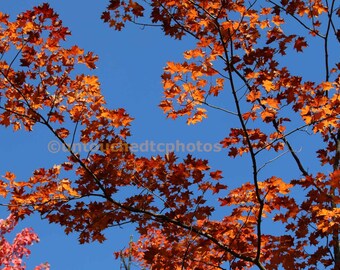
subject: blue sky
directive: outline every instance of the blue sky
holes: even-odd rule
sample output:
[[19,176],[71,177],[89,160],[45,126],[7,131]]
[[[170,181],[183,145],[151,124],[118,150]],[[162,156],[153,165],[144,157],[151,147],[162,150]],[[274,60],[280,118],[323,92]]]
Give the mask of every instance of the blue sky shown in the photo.
[[[64,26],[68,26],[72,33],[64,46],[76,44],[88,51],[92,51],[99,55],[98,68],[91,73],[99,77],[104,95],[110,108],[124,107],[135,120],[132,124],[132,135],[130,142],[154,141],[160,143],[170,143],[178,140],[184,143],[201,142],[214,144],[220,141],[228,134],[228,130],[236,121],[220,112],[208,109],[210,119],[194,126],[186,126],[184,119],[168,120],[157,106],[163,96],[160,76],[167,61],[172,60],[182,61],[182,52],[192,46],[193,40],[174,41],[163,35],[158,28],[141,29],[141,27],[130,25],[122,32],[116,32],[101,21],[100,16],[108,1],[72,0],[74,1],[48,1],[62,19]],[[130,235],[136,235],[130,227],[123,229],[108,229],[107,234],[108,240],[102,244],[95,243],[79,245],[77,241],[77,235],[66,236],[60,226],[48,224],[37,216],[33,216],[19,224],[18,229],[29,226],[39,235],[41,242],[32,246],[32,254],[27,263],[29,270],[41,262],[50,262],[52,269],[73,269],[77,270],[102,269],[119,269],[120,261],[115,261],[112,252],[128,245]],[[32,133],[21,131],[15,133],[10,129],[0,128],[1,135],[0,146],[3,153],[0,158],[0,175],[12,170],[21,180],[28,179],[35,168],[52,166],[63,160],[63,153],[53,154],[48,151],[47,146],[54,137],[42,127],[37,126]],[[227,186],[236,186],[252,173],[247,169],[248,159],[228,159],[226,151],[216,153],[193,153],[197,157],[208,158],[213,168],[223,170]],[[13,20],[18,13],[44,1],[0,0],[0,10],[11,15]],[[273,164],[271,170],[282,176],[299,177],[298,173],[292,175],[289,169],[292,165],[290,157],[286,155],[281,158],[277,165]],[[304,160],[308,162],[311,170],[317,165],[308,158],[310,154],[308,142],[300,139],[298,135],[293,135],[298,150],[304,151],[305,156]],[[296,71],[300,69],[308,73],[311,78],[314,76],[313,69],[306,66],[308,57],[303,61],[294,62]],[[1,218],[6,216],[5,209],[0,209]],[[186,153],[176,153],[181,157]],[[309,50],[310,56],[314,50]]]

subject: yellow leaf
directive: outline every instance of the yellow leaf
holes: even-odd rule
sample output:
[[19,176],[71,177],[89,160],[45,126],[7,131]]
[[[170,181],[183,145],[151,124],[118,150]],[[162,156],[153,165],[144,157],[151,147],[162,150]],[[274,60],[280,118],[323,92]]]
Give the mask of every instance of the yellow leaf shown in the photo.
[[268,80],[264,80],[262,84],[265,89],[267,92],[271,91],[274,87],[272,82]]
[[271,107],[277,109],[279,109],[279,101],[277,99],[271,98],[267,98],[266,103]]
[[323,90],[327,91],[333,88],[333,84],[330,82],[322,82],[320,85]]

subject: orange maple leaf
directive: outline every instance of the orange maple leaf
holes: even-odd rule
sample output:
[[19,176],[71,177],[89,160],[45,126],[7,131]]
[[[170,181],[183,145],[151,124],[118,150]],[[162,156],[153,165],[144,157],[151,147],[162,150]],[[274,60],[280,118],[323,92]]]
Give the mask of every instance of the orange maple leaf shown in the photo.
[[267,92],[269,92],[274,89],[274,85],[273,85],[272,81],[268,80],[264,80],[262,83],[263,86]]

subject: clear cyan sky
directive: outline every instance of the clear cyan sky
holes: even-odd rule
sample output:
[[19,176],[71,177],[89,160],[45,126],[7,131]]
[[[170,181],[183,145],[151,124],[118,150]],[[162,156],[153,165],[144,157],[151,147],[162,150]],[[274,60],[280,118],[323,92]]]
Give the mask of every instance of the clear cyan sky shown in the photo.
[[[167,61],[172,60],[181,61],[183,51],[190,48],[191,41],[174,41],[163,35],[159,29],[151,28],[142,29],[141,27],[130,25],[122,32],[116,32],[101,21],[100,16],[108,1],[72,0],[74,1],[47,1],[59,14],[64,26],[68,26],[72,33],[64,46],[76,44],[88,51],[92,51],[99,55],[98,69],[88,72],[99,76],[103,93],[110,108],[124,107],[135,120],[132,124],[132,135],[130,142],[142,143],[146,141],[158,143],[174,143],[178,141],[188,144],[197,142],[215,144],[222,140],[226,136],[231,125],[236,121],[217,111],[209,110],[209,119],[201,124],[187,127],[182,118],[175,121],[166,119],[164,114],[157,106],[162,97],[162,91],[160,75]],[[32,247],[32,253],[27,263],[27,269],[46,261],[50,263],[52,269],[75,270],[110,269],[119,269],[120,263],[114,260],[113,252],[127,246],[131,235],[137,236],[129,226],[124,229],[107,229],[107,236],[108,240],[102,244],[94,243],[82,245],[78,244],[76,234],[66,236],[60,226],[48,224],[35,215],[19,224],[18,229],[32,226],[42,241]],[[44,127],[36,126],[35,130],[30,133],[20,131],[15,133],[10,129],[0,128],[0,176],[7,171],[11,171],[17,175],[20,180],[28,179],[34,170],[41,167],[50,167],[64,160],[65,153],[51,153],[48,149],[49,142],[54,138]],[[228,185],[233,187],[233,178],[244,179],[250,174],[244,168],[241,160],[229,160],[225,151],[217,152],[192,152],[195,156],[209,159],[213,168],[223,170]],[[0,11],[11,15],[12,20],[18,13],[44,1],[0,0]],[[6,210],[0,207],[0,218],[6,218]],[[277,172],[287,173],[287,168],[278,167]],[[154,153],[150,152],[140,153],[148,156],[165,153]],[[188,153],[176,153],[180,156],[184,157]]]

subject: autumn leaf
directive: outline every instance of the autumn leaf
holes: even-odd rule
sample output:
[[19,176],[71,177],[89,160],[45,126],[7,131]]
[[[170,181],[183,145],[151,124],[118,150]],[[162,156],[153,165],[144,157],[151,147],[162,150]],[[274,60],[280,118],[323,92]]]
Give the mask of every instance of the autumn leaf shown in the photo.
[[267,108],[262,112],[261,113],[261,118],[262,118],[264,122],[270,122],[274,120],[276,116],[276,111],[272,109],[268,108]]
[[171,102],[167,100],[162,101],[159,105],[159,106],[164,112],[165,113],[166,113],[173,110],[173,108]]
[[85,63],[87,67],[91,69],[95,69],[96,67],[95,63],[98,59],[98,56],[94,55],[93,52],[88,52],[87,54],[80,58],[78,59],[79,63]]
[[68,171],[73,169],[73,164],[70,162],[65,162],[61,165],[65,171]]
[[195,169],[202,171],[204,171],[209,170],[209,166],[208,166],[206,161],[201,160],[197,160],[197,162],[193,165]]
[[272,82],[268,80],[264,80],[262,83],[263,86],[267,92],[269,92],[274,89],[274,86]]
[[304,48],[306,48],[308,45],[304,38],[302,37],[300,37],[296,39],[295,42],[294,47],[298,52],[302,52]]
[[337,170],[332,173],[330,175],[331,180],[330,181],[330,185],[334,188],[338,188],[340,184],[340,170]]
[[3,196],[1,197],[6,198],[6,197],[8,193],[8,189],[7,191],[8,184],[4,183],[1,179],[0,181],[0,196]]
[[207,118],[206,110],[203,108],[197,108],[197,109],[193,116],[189,118],[188,119],[187,123],[188,125],[193,124],[195,124],[200,122],[204,119],[202,118]]
[[230,147],[228,154],[230,157],[234,157],[235,158],[238,154],[239,156],[239,152],[237,148],[235,147]]
[[105,23],[109,22],[109,21],[111,17],[109,12],[108,11],[104,11],[101,16],[101,18]]
[[328,91],[333,88],[333,83],[331,82],[322,82],[320,85],[320,86],[324,91]]
[[261,97],[261,92],[259,91],[254,91],[254,90],[250,92],[247,96],[247,100],[251,101],[249,102],[253,102],[255,101]]
[[220,180],[222,177],[223,179],[222,175],[222,171],[218,170],[217,171],[211,172],[210,173],[211,178],[215,180]]
[[132,13],[136,16],[143,16],[143,12],[144,10],[143,6],[142,6],[136,2],[132,1],[130,1],[129,5],[132,10]]
[[54,112],[50,112],[49,115],[49,120],[52,122],[59,122],[61,125],[64,121],[64,116],[61,114],[55,111]]
[[279,109],[279,100],[272,98],[267,98],[265,101],[265,103],[269,105],[270,107],[275,109]]
[[283,18],[278,15],[275,15],[272,20],[272,21],[275,25],[279,26],[285,22]]
[[14,181],[16,177],[15,174],[14,174],[11,172],[6,172],[4,176],[2,176],[10,182],[13,182]]
[[226,187],[228,186],[218,183],[216,184],[214,184],[216,185],[212,187],[213,194],[216,194],[220,192],[220,190],[224,190],[228,188]]
[[110,0],[110,3],[108,7],[106,8],[109,10],[114,10],[118,8],[120,4],[120,1],[118,0]]
[[247,112],[242,115],[243,119],[246,120],[253,119],[251,120],[256,120],[257,116],[257,113],[252,111],[253,112]]
[[60,128],[55,131],[58,137],[61,137],[59,138],[64,139],[69,136],[69,130],[65,128]]

